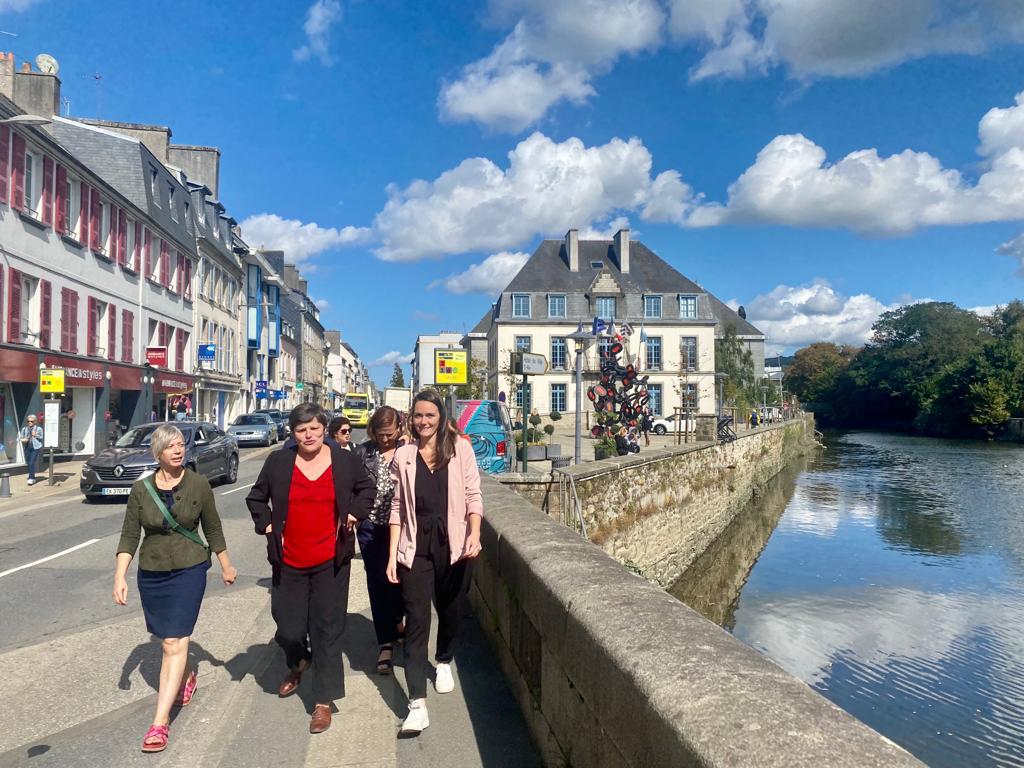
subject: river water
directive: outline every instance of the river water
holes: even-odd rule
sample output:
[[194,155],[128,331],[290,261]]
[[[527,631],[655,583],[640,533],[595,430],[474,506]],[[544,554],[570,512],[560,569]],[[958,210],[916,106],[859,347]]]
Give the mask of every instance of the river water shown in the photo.
[[876,433],[845,433],[828,436],[827,449],[778,476],[671,592],[846,710],[936,768],[1024,766],[1024,446],[943,440]]

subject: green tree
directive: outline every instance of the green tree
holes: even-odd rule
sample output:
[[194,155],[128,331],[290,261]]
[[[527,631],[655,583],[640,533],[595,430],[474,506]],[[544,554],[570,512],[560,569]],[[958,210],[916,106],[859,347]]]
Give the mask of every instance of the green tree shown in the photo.
[[477,359],[471,357],[469,361],[468,384],[459,385],[456,389],[456,394],[459,399],[486,399],[488,386],[488,373],[486,367],[480,363]]
[[826,342],[817,342],[796,352],[792,364],[785,374],[786,385],[804,404],[816,405],[828,400],[836,384],[837,377],[850,363],[856,356],[859,350],[853,347]]
[[405,387],[404,373],[399,363],[395,363],[389,386],[394,387]]
[[989,378],[971,383],[968,389],[967,405],[970,422],[982,430],[989,438],[993,437],[1010,417],[1010,412],[1007,406],[1007,397],[1002,385],[996,378]]
[[743,411],[760,400],[755,381],[753,361],[750,350],[738,337],[734,326],[728,325],[722,338],[715,340],[715,358],[716,372],[728,374],[723,384],[723,395],[725,404],[735,407]]

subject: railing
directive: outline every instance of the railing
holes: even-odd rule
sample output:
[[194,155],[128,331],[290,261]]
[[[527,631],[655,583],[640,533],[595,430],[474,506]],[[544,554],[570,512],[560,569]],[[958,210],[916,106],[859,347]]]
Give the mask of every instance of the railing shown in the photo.
[[573,475],[560,469],[553,469],[552,473],[557,473],[559,480],[559,505],[562,517],[562,521],[565,526],[571,528],[585,538],[588,538],[585,524],[582,514],[581,504]]

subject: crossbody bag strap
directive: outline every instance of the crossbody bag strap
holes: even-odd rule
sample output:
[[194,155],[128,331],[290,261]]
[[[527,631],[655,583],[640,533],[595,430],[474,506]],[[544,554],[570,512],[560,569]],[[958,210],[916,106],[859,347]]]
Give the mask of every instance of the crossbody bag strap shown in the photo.
[[158,508],[162,513],[165,520],[173,531],[182,535],[201,546],[209,553],[209,547],[197,533],[183,527],[175,520],[158,494],[154,484],[151,484],[147,478],[143,483]]

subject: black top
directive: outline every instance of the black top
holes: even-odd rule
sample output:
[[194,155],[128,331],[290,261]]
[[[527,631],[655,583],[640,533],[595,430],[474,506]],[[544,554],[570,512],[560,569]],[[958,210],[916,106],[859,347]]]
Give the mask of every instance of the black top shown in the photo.
[[448,466],[444,465],[432,473],[421,455],[417,450],[417,463],[415,489],[416,535],[416,556],[432,558],[435,562],[439,559],[447,563],[448,551],[447,529]]
[[619,456],[624,456],[629,454],[629,445],[626,437],[618,434],[615,438],[616,449]]

